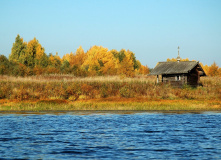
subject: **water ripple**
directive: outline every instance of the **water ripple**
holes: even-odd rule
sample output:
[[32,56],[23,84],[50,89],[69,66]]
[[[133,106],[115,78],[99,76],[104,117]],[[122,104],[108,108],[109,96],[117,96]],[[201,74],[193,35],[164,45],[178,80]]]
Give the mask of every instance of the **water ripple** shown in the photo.
[[24,114],[0,114],[0,159],[221,159],[221,113],[208,112],[197,114],[174,114],[150,113],[126,114],[101,113],[91,114],[75,114],[71,113],[63,114]]

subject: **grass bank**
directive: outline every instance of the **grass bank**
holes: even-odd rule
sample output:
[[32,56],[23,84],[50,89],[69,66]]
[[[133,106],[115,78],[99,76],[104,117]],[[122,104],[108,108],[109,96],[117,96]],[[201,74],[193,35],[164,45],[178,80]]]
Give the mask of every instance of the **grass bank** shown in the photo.
[[187,100],[158,100],[148,101],[137,99],[139,100],[133,99],[129,99],[129,101],[125,100],[112,101],[99,99],[92,100],[88,100],[71,102],[64,101],[50,100],[44,100],[35,102],[29,101],[18,102],[8,101],[0,101],[0,111],[66,111],[89,110],[97,110],[101,111],[118,110],[126,110],[147,111],[169,111],[167,110],[180,111],[221,111],[221,101],[209,101]]
[[67,75],[55,75],[49,76],[18,77],[0,76],[0,111],[23,111],[60,110],[138,110],[220,110],[221,106],[221,77],[207,77],[200,79],[204,87],[192,88],[186,85],[182,88],[174,88],[167,84],[156,84],[156,77],[150,76],[132,78],[116,77],[118,76],[110,77],[95,77],[79,78]]

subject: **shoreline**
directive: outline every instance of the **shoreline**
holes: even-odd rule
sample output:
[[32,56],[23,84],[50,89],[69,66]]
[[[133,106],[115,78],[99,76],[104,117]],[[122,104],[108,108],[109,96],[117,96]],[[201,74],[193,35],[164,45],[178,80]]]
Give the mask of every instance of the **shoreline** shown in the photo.
[[81,111],[81,110],[79,111],[0,111],[0,116],[3,115],[13,114],[16,115],[54,115],[75,115],[113,115],[120,115],[125,114],[123,115],[140,114],[160,114],[164,115],[177,114],[221,114],[221,110],[205,111],[193,111],[189,110],[175,111],[164,111],[166,110],[158,111],[160,110],[154,111],[148,111],[150,110],[144,111],[116,111],[112,110],[112,111],[105,110],[101,111],[88,110]]
[[68,101],[56,99],[50,100],[51,99],[46,100],[32,101],[15,101],[0,99],[0,113],[9,111],[10,112],[46,112],[50,111],[54,112],[83,111],[149,111],[153,112],[164,111],[215,111],[221,111],[221,101],[217,100],[161,100],[163,99],[155,100],[146,100],[143,98],[130,98],[126,99],[122,98],[103,98],[99,99],[82,100],[72,101]]

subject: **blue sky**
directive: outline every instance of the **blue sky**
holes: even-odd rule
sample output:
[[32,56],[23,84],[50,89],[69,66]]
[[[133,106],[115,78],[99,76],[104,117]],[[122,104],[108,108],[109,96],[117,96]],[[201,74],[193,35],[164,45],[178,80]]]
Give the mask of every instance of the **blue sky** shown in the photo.
[[197,60],[205,64],[211,65],[214,61],[221,67],[221,0],[0,0],[0,53],[8,57],[17,34],[24,38],[27,42],[36,37],[44,48],[47,54],[51,53],[55,54],[57,52],[62,57],[65,53],[75,52],[77,48],[81,45],[86,52],[93,45],[103,46],[110,49],[128,49],[134,52],[136,57],[143,65],[147,65],[151,68],[155,66],[158,61],[166,61],[167,58],[177,58],[177,47],[180,46],[180,54],[181,58],[188,58],[191,60]]

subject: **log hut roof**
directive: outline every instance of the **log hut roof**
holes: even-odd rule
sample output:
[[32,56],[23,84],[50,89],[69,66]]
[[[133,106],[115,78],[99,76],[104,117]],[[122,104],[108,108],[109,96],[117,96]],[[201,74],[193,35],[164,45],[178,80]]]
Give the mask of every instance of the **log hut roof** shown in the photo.
[[154,68],[150,74],[152,75],[156,75],[171,74],[186,74],[188,73],[197,66],[198,71],[200,71],[200,76],[206,76],[205,72],[204,71],[200,65],[199,62],[195,61],[182,61],[178,62],[159,62],[155,68]]

